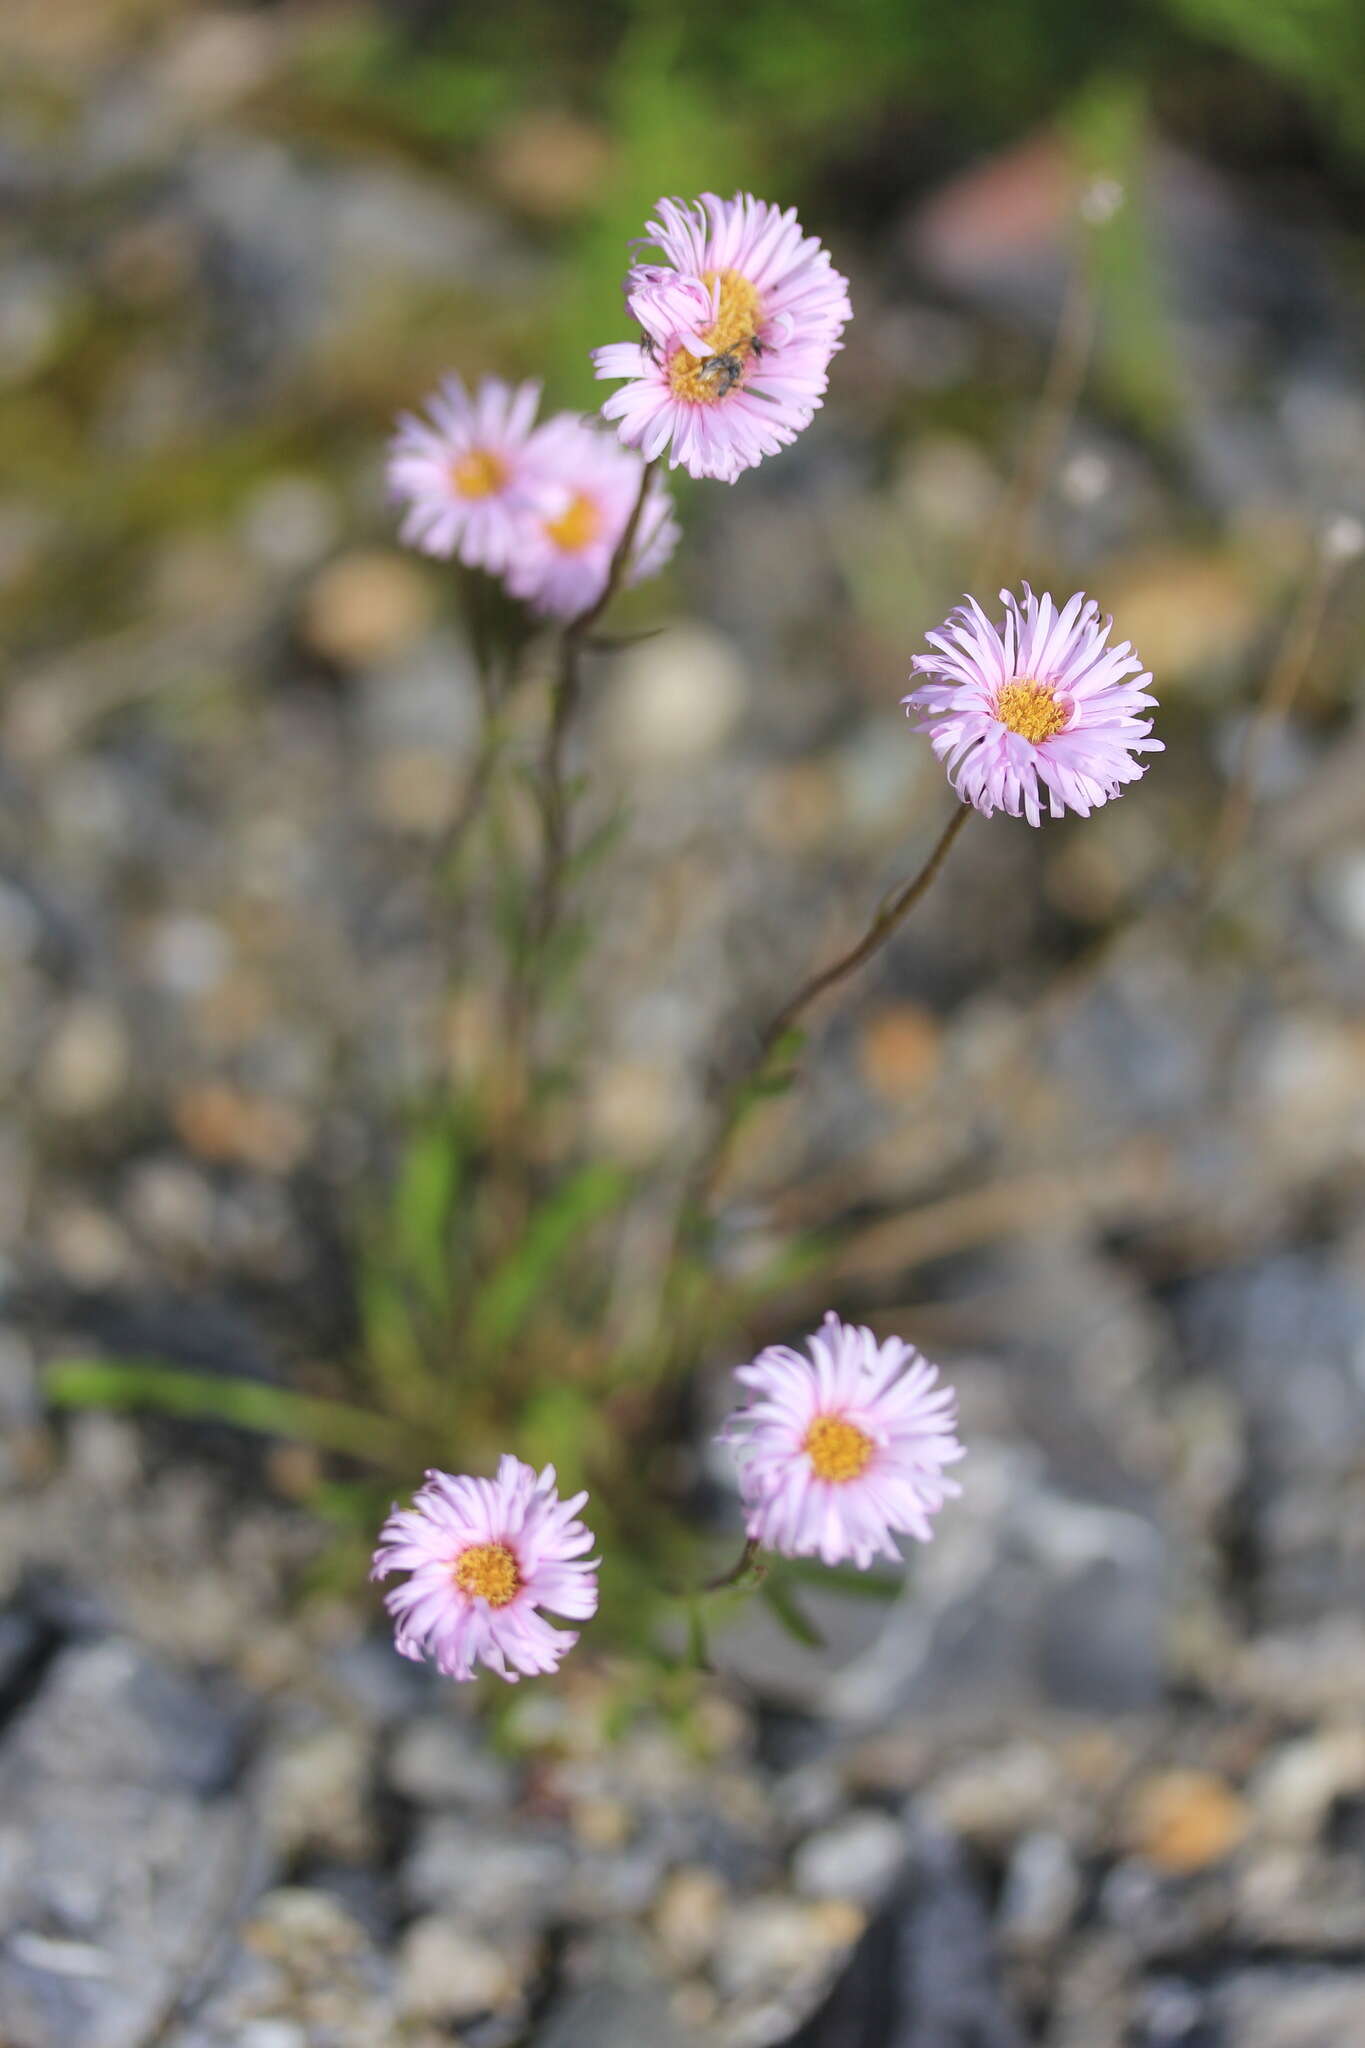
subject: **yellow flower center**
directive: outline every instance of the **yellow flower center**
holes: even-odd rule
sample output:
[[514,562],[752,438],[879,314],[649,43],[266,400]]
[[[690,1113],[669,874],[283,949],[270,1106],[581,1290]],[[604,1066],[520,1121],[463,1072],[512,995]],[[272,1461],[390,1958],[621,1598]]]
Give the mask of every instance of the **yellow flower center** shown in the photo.
[[487,450],[471,449],[453,463],[450,474],[452,483],[457,495],[469,499],[477,499],[493,494],[501,489],[506,481],[507,469],[501,458]]
[[996,701],[995,715],[1008,729],[1033,744],[1038,744],[1062,732],[1068,724],[1069,712],[1057,699],[1050,685],[1028,678],[1012,680],[1001,687]]
[[669,383],[675,396],[693,402],[714,404],[741,380],[752,354],[761,315],[759,295],[752,282],[733,270],[703,273],[703,282],[709,287],[719,283],[717,319],[704,335],[710,354],[702,359],[680,346],[668,360]]
[[453,1574],[455,1585],[469,1595],[483,1598],[495,1609],[504,1607],[515,1597],[521,1586],[521,1576],[514,1554],[503,1544],[491,1543],[472,1546],[464,1551],[455,1563]]
[[833,1416],[821,1416],[813,1422],[806,1436],[803,1447],[818,1479],[839,1483],[858,1477],[866,1467],[875,1448],[872,1438],[860,1428],[845,1419]]
[[546,534],[563,551],[576,552],[588,546],[599,534],[602,524],[601,510],[593,499],[579,492],[572,499],[567,509],[558,519],[544,522]]

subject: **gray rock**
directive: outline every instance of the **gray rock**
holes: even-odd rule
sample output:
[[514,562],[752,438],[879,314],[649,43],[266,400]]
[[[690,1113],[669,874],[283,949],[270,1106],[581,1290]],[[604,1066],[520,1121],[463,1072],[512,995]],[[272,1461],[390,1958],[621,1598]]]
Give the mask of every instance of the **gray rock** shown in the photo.
[[210,1991],[156,2044],[156,2048],[325,2048],[368,2048],[400,2038],[388,1966],[372,1938],[335,1898],[322,1891],[288,1887],[265,1894],[253,1907]]
[[868,1928],[847,1969],[819,2011],[792,2038],[787,2048],[1022,2048],[1023,2038],[1003,2000],[984,1907],[964,1867],[960,1851],[949,1837],[916,1826],[908,1836],[909,1866],[906,1876]]
[[792,1878],[797,1890],[805,1896],[817,1898],[844,1898],[871,1905],[882,1896],[906,1857],[904,1829],[892,1816],[874,1809],[856,1810],[804,1840],[792,1860]]
[[392,1789],[418,1807],[458,1807],[483,1814],[506,1810],[512,1801],[514,1776],[507,1764],[493,1754],[474,1728],[448,1714],[418,1717],[402,1728],[387,1759],[386,1774]]
[[1365,1970],[1275,1964],[1237,1969],[1206,1988],[1174,1976],[1158,1979],[1143,1988],[1136,2048],[1339,2048],[1365,2038]]
[[7,1933],[0,1955],[0,2038],[32,2048],[138,2048],[161,2028],[186,1987],[208,1963],[235,1903],[256,1838],[250,1808],[231,1795],[242,1757],[242,1718],[124,1641],[112,1639],[63,1651],[0,1745],[0,1925]]
[[691,2048],[691,2038],[672,2011],[666,1987],[653,1975],[644,1943],[623,1931],[616,1931],[571,1948],[564,1959],[564,1983],[532,2037],[531,2048],[642,2048]]
[[400,1872],[402,1894],[415,1906],[464,1913],[475,1927],[496,1928],[508,1922],[521,1924],[547,1923],[556,1917],[559,1896],[571,1870],[571,1851],[562,1836],[529,1823],[502,1829],[442,1814],[420,1826]]

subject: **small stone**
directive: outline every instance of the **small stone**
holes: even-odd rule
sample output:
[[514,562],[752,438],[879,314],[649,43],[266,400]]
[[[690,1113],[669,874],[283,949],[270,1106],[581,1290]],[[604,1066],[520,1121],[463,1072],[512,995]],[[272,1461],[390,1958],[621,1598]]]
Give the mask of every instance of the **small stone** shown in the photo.
[[238,2038],[238,2048],[309,2048],[307,2033],[301,2025],[291,2020],[271,2018],[248,2021]]
[[1365,1786],[1365,1728],[1349,1725],[1322,1731],[1284,1745],[1269,1757],[1258,1773],[1251,1789],[1256,1808],[1267,1829],[1283,1840],[1308,1843],[1318,1837],[1324,1829],[1334,1802],[1343,1795],[1358,1795]]
[[970,1758],[954,1769],[943,1772],[929,1788],[926,1801],[934,1817],[953,1833],[992,1847],[1006,1845],[1029,1828],[1045,1825],[1063,1795],[1064,1785],[1056,1758],[1040,1745],[1021,1740],[999,1750]]
[[332,494],[318,481],[306,475],[281,474],[270,478],[257,487],[247,502],[241,522],[242,541],[261,564],[285,574],[311,567],[333,543],[337,526],[337,508]]
[[1081,1879],[1072,1850],[1063,1835],[1038,1829],[1024,1836],[1016,1845],[1008,1867],[999,1910],[1000,1927],[1005,1937],[1020,1948],[1043,1947],[1056,1941],[1069,1926],[1081,1898]]
[[758,1896],[735,1906],[725,1919],[715,1958],[715,1975],[719,1988],[728,1995],[749,1997],[793,1992],[803,1984],[814,1985],[826,1973],[832,1956],[858,1939],[865,1917],[845,1901],[829,1901],[813,1904],[776,1894]]
[[867,1019],[860,1033],[858,1055],[860,1071],[868,1086],[885,1099],[896,1101],[919,1093],[932,1083],[938,1071],[941,1054],[941,1032],[932,1014],[917,1004],[905,1003],[881,1008]]
[[386,1774],[391,1788],[414,1805],[459,1807],[482,1812],[504,1811],[513,1797],[513,1772],[481,1742],[475,1730],[451,1716],[429,1715],[408,1722],[399,1733],[387,1761]]
[[749,689],[748,671],[732,641],[708,626],[688,621],[622,655],[605,710],[607,740],[612,751],[626,767],[669,772],[716,755],[742,717]]
[[630,1840],[634,1823],[629,1807],[620,1800],[608,1797],[595,1797],[578,1800],[571,1809],[570,1819],[575,1837],[586,1849],[611,1852],[622,1847]]
[[605,1148],[618,1158],[643,1161],[656,1156],[661,1147],[677,1136],[687,1107],[678,1087],[675,1067],[660,1061],[617,1059],[593,1078],[588,1107],[594,1133]]
[[162,1158],[140,1162],[126,1177],[125,1212],[137,1232],[142,1233],[159,1251],[206,1256],[213,1225],[213,1192],[194,1168],[175,1160]]
[[683,1866],[670,1873],[659,1894],[653,1913],[654,1930],[669,1964],[679,1971],[693,1971],[708,1959],[715,1946],[729,1894],[721,1878],[706,1866]]
[[100,1209],[75,1201],[55,1203],[48,1220],[47,1235],[52,1255],[63,1274],[77,1285],[97,1288],[109,1286],[125,1274],[129,1260],[128,1241],[112,1217]]
[[151,932],[147,950],[149,971],[160,987],[183,999],[207,994],[223,977],[231,959],[231,945],[223,928],[206,918],[188,914],[171,914],[160,919]]
[[283,1858],[318,1851],[356,1861],[370,1846],[373,1833],[368,1813],[369,1749],[365,1732],[342,1722],[307,1729],[283,1741],[271,1760],[264,1809],[272,1840]]
[[128,1089],[132,1054],[121,1018],[111,1005],[94,998],[80,998],[69,1005],[48,1042],[38,1070],[38,1090],[45,1107],[58,1116],[73,1118],[94,1117],[108,1110]]
[[405,1932],[398,1955],[398,1997],[401,2010],[410,2017],[457,2023],[505,2009],[516,2002],[520,1989],[520,1974],[492,1942],[450,1918],[434,1915],[418,1920]]
[[376,822],[389,830],[425,838],[435,838],[445,830],[454,815],[461,781],[454,761],[423,748],[388,748],[368,765],[368,805]]
[[244,1093],[223,1082],[209,1081],[183,1091],[175,1100],[173,1112],[177,1129],[191,1152],[212,1163],[229,1162],[253,1167],[269,1173],[287,1173],[301,1161],[310,1136],[301,1118],[289,1105]]
[[874,1809],[856,1811],[806,1839],[797,1850],[792,1863],[792,1877],[797,1891],[809,1898],[851,1900],[862,1905],[872,1905],[884,1894],[906,1858],[906,1843],[903,1829],[892,1817]]
[[363,668],[397,656],[416,640],[432,619],[432,590],[419,570],[398,555],[379,550],[355,550],[335,559],[318,574],[305,595],[299,634],[310,651],[343,668]]
[[442,1814],[423,1823],[402,1868],[404,1892],[416,1905],[455,1911],[481,1927],[501,1929],[509,1923],[533,1923],[552,1916],[572,1867],[568,1845],[557,1835],[528,1826],[505,1829]]
[[1191,1770],[1177,1770],[1149,1777],[1136,1788],[1127,1810],[1124,1832],[1131,1849],[1160,1871],[1178,1876],[1203,1870],[1227,1858],[1245,1838],[1252,1817],[1245,1799],[1224,1780],[1209,1773]]

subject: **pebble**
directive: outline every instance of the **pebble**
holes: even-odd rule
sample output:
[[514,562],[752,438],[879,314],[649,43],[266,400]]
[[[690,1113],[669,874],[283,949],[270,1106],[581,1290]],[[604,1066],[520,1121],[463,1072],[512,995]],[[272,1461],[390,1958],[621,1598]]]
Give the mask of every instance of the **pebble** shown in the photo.
[[1240,1845],[1251,1823],[1251,1809],[1239,1793],[1225,1781],[1210,1773],[1192,1770],[1174,1770],[1147,1777],[1136,1787],[1126,1810],[1123,1833],[1133,1850],[1161,1872],[1186,1876],[1222,1861]]
[[78,998],[67,1007],[48,1042],[38,1070],[38,1091],[44,1107],[57,1116],[74,1119],[93,1118],[109,1110],[125,1093],[129,1084],[132,1052],[122,1019],[111,1005],[97,998]]
[[492,1754],[475,1729],[450,1715],[426,1715],[410,1721],[400,1730],[386,1761],[386,1775],[391,1788],[414,1805],[428,1807],[448,1806],[489,1813],[505,1810],[513,1801],[514,1775],[507,1763]]
[[1358,1794],[1365,1785],[1365,1727],[1344,1724],[1286,1743],[1268,1758],[1252,1782],[1251,1796],[1265,1828],[1282,1840],[1310,1842],[1321,1834],[1333,1804],[1342,1794]]
[[299,623],[300,636],[307,649],[342,668],[361,669],[398,656],[418,638],[431,620],[434,601],[433,590],[420,569],[398,554],[380,550],[352,550],[336,558],[318,573],[306,591]]
[[401,2011],[411,2017],[456,2023],[469,2021],[482,2014],[504,2010],[517,2001],[525,1973],[526,1957],[520,1958],[521,1968],[488,1939],[454,1919],[434,1914],[415,1921],[406,1931],[399,1948],[397,1966],[397,1995]]
[[818,1981],[828,1969],[833,1955],[856,1942],[866,1918],[857,1908],[842,1900],[814,1904],[770,1893],[737,1903],[726,1917],[715,1955],[715,1977],[720,1990],[733,1997],[794,1993],[798,1987]]
[[846,1899],[862,1905],[872,1905],[883,1895],[906,1859],[906,1842],[903,1828],[893,1817],[874,1809],[856,1810],[805,1840],[792,1858],[792,1877],[796,1890],[805,1897],[817,1899]]
[[663,1951],[671,1966],[682,1973],[694,1970],[707,1960],[714,1948],[730,1894],[717,1873],[705,1866],[682,1866],[670,1872],[659,1892],[653,1911],[653,1928]]
[[687,621],[621,655],[603,714],[607,743],[614,756],[627,768],[668,772],[715,756],[735,730],[742,716],[749,692],[748,669],[733,642],[710,626]]
[[999,1911],[999,1921],[1003,1938],[1019,1947],[1041,1947],[1055,1942],[1068,1928],[1081,1898],[1081,1876],[1069,1844],[1061,1834],[1037,1829],[1024,1836],[1016,1845],[1008,1864]]
[[508,1831],[442,1814],[422,1823],[401,1869],[402,1889],[415,1905],[459,1911],[480,1927],[497,1928],[507,1924],[533,1923],[550,1916],[572,1868],[569,1847],[559,1836],[527,1827]]
[[347,1862],[361,1859],[372,1845],[373,1831],[368,1802],[370,1759],[368,1739],[362,1729],[340,1722],[294,1731],[279,1743],[270,1759],[264,1808],[272,1841],[283,1859],[319,1852],[334,1855]]

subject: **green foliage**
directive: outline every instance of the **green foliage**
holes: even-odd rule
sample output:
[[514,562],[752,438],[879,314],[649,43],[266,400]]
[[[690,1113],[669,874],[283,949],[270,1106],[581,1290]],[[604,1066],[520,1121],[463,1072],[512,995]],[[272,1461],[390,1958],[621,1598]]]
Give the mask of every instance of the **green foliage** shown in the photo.
[[1358,0],[1165,0],[1170,16],[1197,36],[1229,48],[1289,86],[1300,89],[1323,114],[1341,141],[1356,150],[1365,147],[1365,9]]
[[102,1407],[143,1411],[189,1419],[222,1421],[253,1432],[298,1440],[366,1462],[400,1467],[417,1452],[417,1444],[401,1426],[388,1418],[347,1404],[305,1395],[267,1383],[186,1372],[162,1363],[73,1357],[54,1362],[45,1373],[44,1386],[49,1399],[58,1407]]
[[592,1225],[621,1205],[629,1189],[629,1178],[609,1163],[597,1162],[584,1165],[555,1190],[532,1216],[523,1235],[494,1270],[470,1311],[470,1342],[476,1354],[495,1357],[517,1341],[527,1319],[554,1279],[561,1265]]

